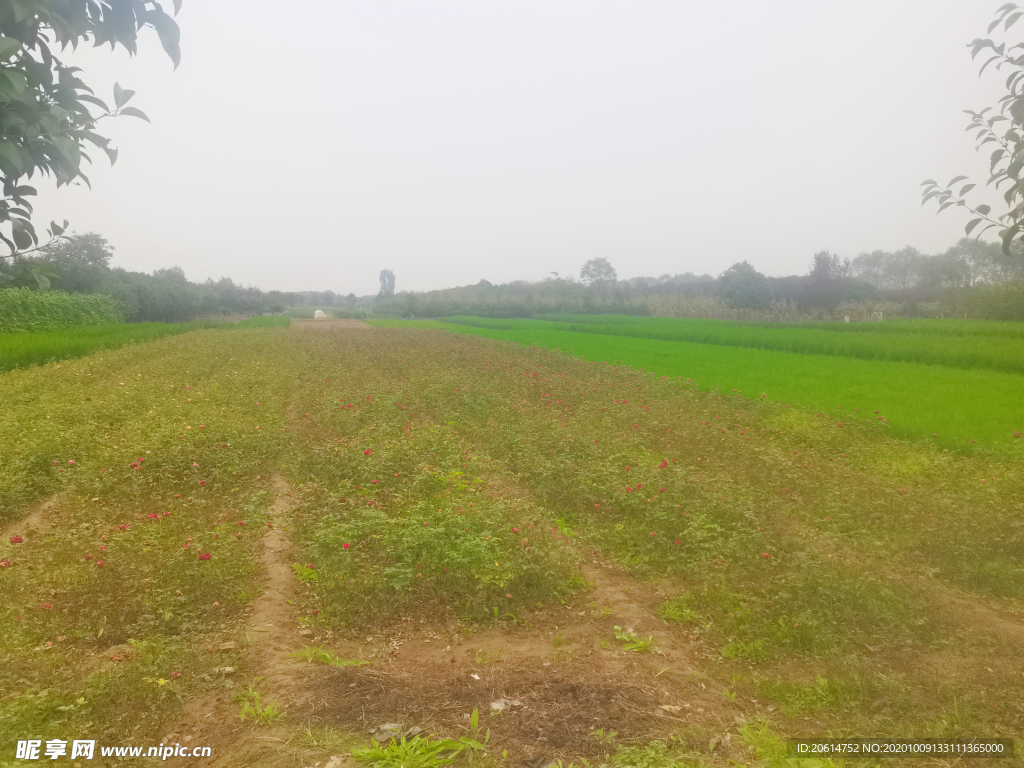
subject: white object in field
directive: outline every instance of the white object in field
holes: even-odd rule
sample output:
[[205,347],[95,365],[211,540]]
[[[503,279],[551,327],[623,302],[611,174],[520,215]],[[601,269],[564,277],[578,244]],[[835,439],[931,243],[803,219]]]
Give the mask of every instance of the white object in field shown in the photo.
[[326,314],[322,311],[320,310],[316,310],[314,314],[314,318],[317,319],[324,319],[326,318]]
[[850,322],[850,317],[848,315],[844,317],[846,323]]

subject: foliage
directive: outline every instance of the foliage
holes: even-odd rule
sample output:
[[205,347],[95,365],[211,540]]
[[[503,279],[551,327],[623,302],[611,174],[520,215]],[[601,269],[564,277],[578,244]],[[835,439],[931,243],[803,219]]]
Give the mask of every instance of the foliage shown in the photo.
[[393,271],[389,269],[383,269],[380,273],[380,286],[379,297],[390,297],[394,296],[395,290],[395,276]]
[[[10,227],[7,235],[0,229],[0,239],[13,253],[38,246],[38,238],[31,222],[32,207],[27,199],[37,192],[21,182],[38,174],[54,177],[58,186],[70,184],[79,179],[89,182],[82,170],[83,162],[91,162],[86,148],[90,145],[106,153],[113,164],[118,155],[107,138],[96,132],[97,123],[104,118],[122,115],[148,119],[143,112],[126,104],[135,93],[115,85],[113,110],[107,106],[78,75],[80,69],[63,64],[51,48],[56,44],[63,48],[84,43],[122,45],[131,55],[136,53],[138,32],[146,25],[155,29],[163,47],[177,67],[180,57],[178,26],[155,0],[121,2],[82,0],[1,0],[0,9],[0,122],[4,127],[4,137],[0,142],[0,177],[3,181],[3,197],[0,201],[0,223]],[[68,226],[51,223],[49,233],[58,238]],[[174,0],[176,11],[181,0]]]
[[0,333],[53,330],[88,325],[119,323],[124,320],[121,308],[106,295],[74,294],[56,291],[32,291],[26,288],[0,290]]
[[[979,237],[993,227],[1002,241],[1004,253],[1010,254],[1012,242],[1024,235],[1024,118],[1024,53],[1014,53],[1024,46],[995,41],[990,38],[975,38],[968,46],[973,60],[985,51],[986,59],[979,70],[979,76],[994,63],[993,71],[1009,73],[1005,81],[1006,93],[992,106],[977,111],[965,110],[970,117],[967,130],[973,134],[977,151],[992,144],[989,159],[989,177],[985,186],[1001,191],[1006,213],[993,214],[991,206],[985,203],[968,203],[968,195],[977,187],[975,183],[963,184],[969,178],[960,174],[943,186],[931,178],[922,183],[922,205],[931,200],[936,200],[939,212],[955,207],[968,212],[971,217],[965,227],[965,234]],[[1004,3],[987,29],[988,35],[1000,27],[1004,35],[1021,18],[1022,12],[1015,3]]]
[[746,261],[742,261],[733,265],[720,276],[719,281],[723,297],[731,306],[751,309],[764,309],[770,304],[772,297],[771,290],[767,278]]
[[623,649],[629,651],[662,653],[654,648],[654,643],[653,636],[644,639],[634,632],[628,631],[619,626],[614,626],[615,638],[623,643]]
[[582,281],[585,285],[599,288],[613,285],[617,280],[617,273],[606,257],[599,257],[588,260],[581,269],[580,276]]
[[352,754],[356,762],[366,764],[375,768],[435,768],[453,763],[466,752],[470,757],[474,750],[484,747],[466,739],[438,739],[427,736],[408,738],[403,736],[399,739],[390,741],[385,747],[373,740],[371,747],[354,750]]

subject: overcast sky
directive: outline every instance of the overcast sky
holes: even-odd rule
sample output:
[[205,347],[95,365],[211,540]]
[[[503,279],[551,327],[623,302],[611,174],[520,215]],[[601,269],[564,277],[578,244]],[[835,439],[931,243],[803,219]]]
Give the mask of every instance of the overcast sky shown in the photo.
[[622,277],[688,272],[717,274],[743,258],[768,275],[804,273],[815,251],[827,249],[850,258],[863,251],[912,245],[926,252],[942,251],[962,235],[964,218],[920,206],[919,183],[965,173],[985,179],[986,162],[973,151],[962,110],[994,103],[1001,77],[978,77],[965,44],[984,32],[1001,0],[732,0],[511,0],[349,1],[186,0],[180,16],[183,62],[175,72],[151,29],[143,36],[139,58],[99,48],[74,57],[101,96],[117,81],[139,93],[131,103],[149,113],[153,126],[126,117],[107,126],[121,153],[113,169],[101,155],[90,173],[92,185],[41,194],[39,217],[69,219],[76,232],[101,232],[116,248],[115,264],[143,272],[178,264],[192,280],[225,277],[267,289],[377,293],[380,268],[394,269],[399,291],[546,277],[551,271],[577,275],[586,258],[607,256]]

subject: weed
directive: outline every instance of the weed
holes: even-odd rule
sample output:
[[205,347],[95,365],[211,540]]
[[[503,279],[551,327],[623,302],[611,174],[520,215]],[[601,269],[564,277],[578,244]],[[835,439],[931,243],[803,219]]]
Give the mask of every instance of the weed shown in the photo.
[[338,656],[322,647],[314,647],[304,646],[302,650],[289,654],[288,657],[293,658],[300,659],[310,663],[320,663],[336,667],[360,666],[371,662],[364,660],[348,660],[339,658]]
[[630,632],[623,630],[620,626],[615,626],[615,638],[623,642],[623,648],[628,651],[661,653],[662,652],[654,648],[654,638],[650,635],[646,640],[640,637],[634,632]]

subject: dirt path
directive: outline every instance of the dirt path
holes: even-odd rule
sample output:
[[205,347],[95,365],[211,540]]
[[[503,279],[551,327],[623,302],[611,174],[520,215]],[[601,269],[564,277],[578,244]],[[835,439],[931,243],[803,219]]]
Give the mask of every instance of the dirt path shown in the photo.
[[33,504],[25,516],[0,527],[0,540],[5,540],[15,536],[20,536],[27,540],[32,537],[40,535],[52,518],[61,515],[67,499],[59,492],[46,499]]
[[312,319],[310,320],[300,319],[292,321],[291,327],[304,331],[323,332],[329,332],[353,330],[373,330],[371,326],[360,320],[355,319],[337,318],[327,318],[325,319]]
[[[291,736],[290,729],[279,725],[257,729],[239,719],[240,704],[232,698],[254,681],[262,706],[273,703],[287,716],[303,698],[305,671],[287,656],[308,644],[313,645],[312,631],[300,629],[296,617],[299,589],[291,565],[291,543],[282,529],[294,504],[288,483],[279,473],[271,477],[275,498],[268,511],[272,528],[263,536],[262,573],[263,592],[255,601],[243,631],[248,644],[241,671],[222,668],[216,690],[186,702],[179,730],[164,738],[165,743],[181,742],[190,746],[212,746],[213,760],[194,760],[183,764],[223,768],[252,765],[270,766],[292,764],[293,759],[280,748]],[[233,652],[235,641],[224,641],[211,652]]]

